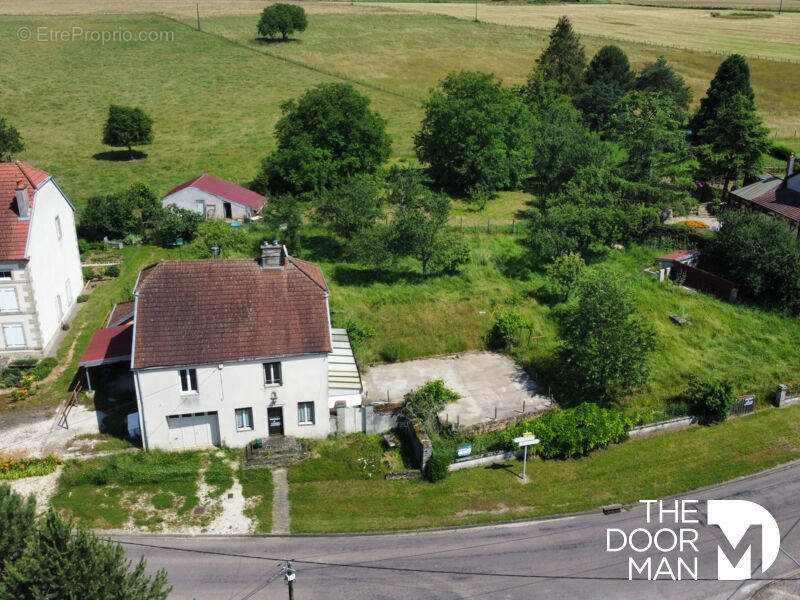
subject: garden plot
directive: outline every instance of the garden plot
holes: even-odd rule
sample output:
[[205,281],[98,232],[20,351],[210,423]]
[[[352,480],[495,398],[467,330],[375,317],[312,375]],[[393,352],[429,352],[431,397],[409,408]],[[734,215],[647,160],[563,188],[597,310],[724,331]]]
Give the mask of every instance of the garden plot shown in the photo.
[[368,400],[373,402],[388,399],[393,402],[400,401],[406,393],[432,380],[442,379],[447,387],[462,396],[459,400],[448,405],[439,415],[441,420],[465,426],[512,418],[528,413],[540,412],[552,406],[553,402],[550,397],[540,392],[539,387],[518,364],[505,355],[489,352],[470,352],[450,356],[430,358],[373,366],[363,377]]

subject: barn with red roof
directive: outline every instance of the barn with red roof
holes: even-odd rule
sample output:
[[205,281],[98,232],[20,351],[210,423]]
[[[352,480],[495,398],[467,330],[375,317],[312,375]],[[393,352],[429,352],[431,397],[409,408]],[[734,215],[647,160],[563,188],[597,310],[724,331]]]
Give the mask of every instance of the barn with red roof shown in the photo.
[[207,174],[202,174],[174,188],[162,198],[162,204],[166,207],[172,205],[199,213],[208,218],[222,218],[232,220],[240,220],[246,218],[251,218],[259,212],[267,200],[264,196],[233,183]]

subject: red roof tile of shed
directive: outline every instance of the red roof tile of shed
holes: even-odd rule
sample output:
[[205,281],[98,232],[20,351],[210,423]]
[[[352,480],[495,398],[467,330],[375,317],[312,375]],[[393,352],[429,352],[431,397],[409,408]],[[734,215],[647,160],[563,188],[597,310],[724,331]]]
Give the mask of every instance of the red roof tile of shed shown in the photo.
[[698,253],[696,250],[677,250],[679,251],[674,251],[665,255],[657,257],[657,260],[680,260],[680,259],[692,256]]
[[93,366],[115,362],[122,362],[130,357],[132,345],[132,324],[100,329],[95,331],[91,340],[79,362],[79,366]]
[[256,211],[260,210],[263,205],[267,201],[265,197],[257,193],[232,183],[207,174],[202,175],[188,181],[174,188],[163,197],[162,200],[181,190],[189,187],[193,187],[232,202],[252,209]]
[[319,266],[287,256],[283,267],[262,269],[258,262],[248,259],[163,261],[142,270],[137,287],[138,300],[135,319],[135,342],[133,368],[207,364],[310,353],[326,353],[331,351],[327,301],[327,287]]
[[29,220],[20,220],[15,194],[17,182],[21,181],[26,185],[31,203],[33,205],[35,189],[51,176],[45,172],[19,162],[0,163],[0,260],[16,260],[25,258],[25,251],[27,243]]

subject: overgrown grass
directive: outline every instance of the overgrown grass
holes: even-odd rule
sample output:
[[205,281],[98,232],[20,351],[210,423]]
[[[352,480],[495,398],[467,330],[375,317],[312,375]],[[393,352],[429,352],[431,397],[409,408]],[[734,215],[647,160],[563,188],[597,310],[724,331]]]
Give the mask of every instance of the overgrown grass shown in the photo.
[[[202,461],[202,453],[194,451],[175,453],[154,451],[148,452],[119,454],[85,461],[69,461],[59,479],[58,488],[51,503],[54,508],[91,527],[114,528],[122,527],[132,519],[136,526],[158,529],[167,518],[189,523],[193,520],[189,513],[198,504],[197,489],[198,474]],[[143,505],[161,511],[170,510],[169,514],[151,514]]]
[[[783,409],[767,409],[711,427],[693,427],[679,432],[630,441],[595,452],[589,456],[570,460],[528,460],[527,473],[533,484],[520,486],[518,479],[522,464],[517,461],[453,472],[443,483],[431,484],[423,481],[349,480],[328,479],[293,483],[290,489],[292,528],[294,532],[338,532],[382,530],[469,524],[587,510],[613,502],[631,503],[643,498],[656,498],[725,481],[800,457],[800,406]],[[359,510],[330,510],[330,506],[352,506]]]
[[384,443],[381,434],[353,434],[345,436],[310,442],[312,457],[292,465],[288,468],[288,479],[290,483],[299,483],[313,481],[335,481],[382,478],[388,468],[383,461]]
[[218,497],[230,488],[233,484],[234,471],[224,458],[217,456],[216,452],[211,455],[210,463],[207,468],[204,475],[205,483],[211,487],[213,497]]
[[254,522],[256,533],[268,533],[272,530],[273,508],[273,485],[271,469],[265,467],[261,468],[245,469],[239,468],[238,477],[242,487],[244,497],[251,504],[243,513]]

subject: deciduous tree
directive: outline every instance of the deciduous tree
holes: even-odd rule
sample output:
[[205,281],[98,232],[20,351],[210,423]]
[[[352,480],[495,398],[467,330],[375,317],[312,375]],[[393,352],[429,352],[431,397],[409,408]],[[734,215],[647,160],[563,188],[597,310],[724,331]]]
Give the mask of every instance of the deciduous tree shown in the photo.
[[262,11],[258,25],[258,31],[261,36],[271,38],[280,33],[285,41],[289,36],[295,32],[304,32],[308,23],[305,11],[300,5],[281,3],[277,3],[266,7]]
[[128,149],[129,159],[133,159],[133,153],[132,146],[148,145],[153,141],[152,120],[141,108],[111,105],[109,109],[108,117],[104,127],[102,143],[114,147],[123,147]]
[[425,114],[420,131],[415,136],[415,148],[420,161],[429,165],[429,172],[433,180],[441,186],[459,193],[478,187],[493,190],[518,186],[525,177],[530,164],[530,113],[518,95],[503,87],[491,74],[476,72],[460,72],[447,75],[425,103]]
[[21,153],[24,148],[24,143],[18,131],[2,117],[0,117],[0,161],[11,161],[14,155]]

